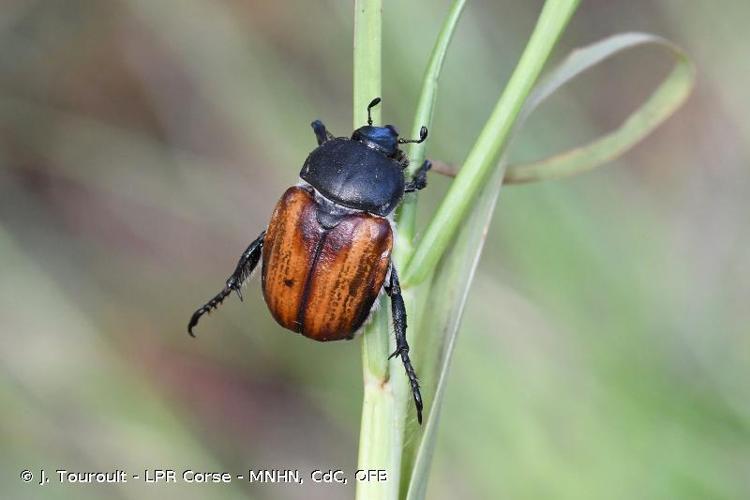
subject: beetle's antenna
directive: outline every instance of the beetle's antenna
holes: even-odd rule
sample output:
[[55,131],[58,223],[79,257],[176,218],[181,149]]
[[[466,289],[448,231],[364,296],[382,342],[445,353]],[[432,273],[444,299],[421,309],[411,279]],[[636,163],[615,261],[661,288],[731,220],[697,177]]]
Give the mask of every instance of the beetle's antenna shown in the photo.
[[428,129],[424,126],[422,126],[420,130],[420,135],[419,139],[398,139],[398,143],[401,144],[414,143],[418,144],[424,142],[426,139],[428,135]]
[[381,102],[381,97],[377,97],[371,101],[367,108],[368,119],[367,122],[370,127],[371,125],[372,127],[373,121],[371,117],[371,109],[376,106]]

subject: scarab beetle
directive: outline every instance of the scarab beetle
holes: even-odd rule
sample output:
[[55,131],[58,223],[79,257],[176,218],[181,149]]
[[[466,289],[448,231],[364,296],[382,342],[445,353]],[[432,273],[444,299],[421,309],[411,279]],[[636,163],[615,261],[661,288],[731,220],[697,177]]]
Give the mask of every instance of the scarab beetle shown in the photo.
[[187,329],[191,335],[201,316],[217,308],[233,290],[242,299],[241,288],[262,257],[262,287],[265,300],[272,315],[281,326],[318,341],[351,339],[367,319],[378,296],[383,290],[390,296],[397,350],[389,357],[400,356],[410,382],[419,422],[422,422],[422,401],[417,377],[409,357],[409,346],[406,339],[406,312],[396,269],[391,260],[394,235],[391,215],[406,193],[426,187],[426,175],[431,165],[428,160],[418,169],[413,179],[407,182],[403,173],[409,162],[400,144],[424,142],[429,132],[422,126],[419,139],[402,139],[393,125],[373,126],[370,110],[382,101],[378,97],[369,104],[367,125],[355,130],[350,138],[333,136],[319,119],[311,123],[318,145],[309,155],[300,171],[301,182],[287,190],[276,205],[267,228],[247,248],[221,291],[192,315]]

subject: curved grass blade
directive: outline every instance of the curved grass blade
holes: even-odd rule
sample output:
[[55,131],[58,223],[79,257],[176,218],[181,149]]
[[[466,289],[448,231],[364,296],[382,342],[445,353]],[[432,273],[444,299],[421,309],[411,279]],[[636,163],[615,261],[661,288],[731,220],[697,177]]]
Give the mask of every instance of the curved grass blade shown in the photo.
[[[434,393],[426,395],[426,399],[432,402],[427,414],[424,432],[418,445],[407,495],[408,500],[425,498],[429,470],[435,446],[436,436],[449,368],[460,322],[470,285],[479,260],[491,219],[506,173],[505,154],[489,180],[482,188],[460,230],[435,270],[431,292],[424,310],[430,311],[421,326],[420,336],[431,334],[442,339],[437,359],[425,359],[425,366],[439,366]],[[657,44],[669,48],[680,57],[678,66],[667,78],[647,102],[629,118],[626,138],[639,140],[674,111],[687,96],[692,85],[692,65],[683,53],[670,42],[652,35],[634,33],[614,36],[574,52],[533,90],[512,131],[510,140],[517,135],[525,120],[544,100],[577,75],[603,61],[617,52],[643,44]],[[599,158],[613,158],[621,153],[600,154]],[[622,147],[624,139],[620,137],[613,146]],[[615,133],[626,134],[619,129]],[[639,124],[642,130],[634,129]]]
[[676,111],[690,94],[695,80],[695,67],[684,52],[672,42],[658,36],[642,33],[625,33],[612,36],[573,52],[539,84],[530,96],[521,118],[523,120],[551,95],[564,85],[591,68],[624,51],[646,45],[651,45],[666,49],[675,59],[675,65],[670,73],[642,105],[626,118],[618,128],[585,145],[574,148],[531,163],[508,166],[504,181],[508,184],[531,182],[574,175],[597,167],[615,159],[633,147]]
[[[424,76],[410,137],[418,137],[422,126],[431,128],[437,96],[439,78],[447,52],[458,22],[466,4],[466,0],[454,0],[449,10],[432,51]],[[415,233],[416,211],[416,195],[412,195],[405,198],[397,215],[397,224],[399,228],[395,256],[395,262],[399,264],[407,262],[413,250],[413,241]],[[410,178],[422,164],[426,157],[427,142],[412,144],[409,149],[409,165],[406,175]]]

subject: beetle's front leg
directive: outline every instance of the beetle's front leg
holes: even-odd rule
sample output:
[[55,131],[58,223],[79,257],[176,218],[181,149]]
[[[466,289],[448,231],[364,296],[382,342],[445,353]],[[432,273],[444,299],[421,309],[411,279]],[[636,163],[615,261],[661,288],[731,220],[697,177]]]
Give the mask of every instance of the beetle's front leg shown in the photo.
[[432,164],[429,160],[425,160],[421,167],[417,171],[411,181],[408,182],[405,187],[405,192],[414,192],[425,188],[427,184],[426,177],[428,172],[431,168]]
[[390,355],[389,359],[399,355],[401,357],[407,376],[409,380],[416,408],[418,422],[422,424],[422,416],[423,404],[419,385],[417,377],[409,356],[409,346],[406,339],[407,318],[406,311],[395,266],[391,264],[390,284],[386,287],[386,291],[391,298],[394,331],[396,339],[396,350]]
[[221,291],[202,307],[195,311],[190,320],[188,326],[188,333],[194,337],[193,329],[204,314],[208,313],[217,308],[232,291],[236,292],[242,301],[241,288],[259,262],[264,241],[265,231],[263,231],[256,240],[250,244],[240,258],[234,272],[228,278],[224,287]]
[[328,132],[324,124],[320,120],[316,120],[311,123],[311,126],[316,136],[317,142],[319,146],[335,137],[329,132]]

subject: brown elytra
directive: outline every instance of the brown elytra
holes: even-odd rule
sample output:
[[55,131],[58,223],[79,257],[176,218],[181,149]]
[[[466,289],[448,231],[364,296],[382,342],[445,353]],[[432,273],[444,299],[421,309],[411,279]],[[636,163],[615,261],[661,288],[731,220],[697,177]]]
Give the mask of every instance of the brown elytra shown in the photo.
[[262,287],[265,300],[273,316],[281,326],[319,341],[350,339],[367,318],[384,282],[389,268],[393,239],[390,223],[384,218],[361,212],[344,216],[335,227],[328,229],[322,226],[317,219],[318,206],[312,193],[301,187],[292,187],[287,190],[276,205],[264,240],[262,274]]

